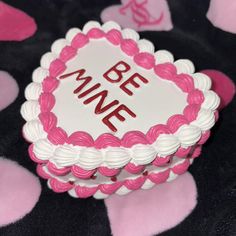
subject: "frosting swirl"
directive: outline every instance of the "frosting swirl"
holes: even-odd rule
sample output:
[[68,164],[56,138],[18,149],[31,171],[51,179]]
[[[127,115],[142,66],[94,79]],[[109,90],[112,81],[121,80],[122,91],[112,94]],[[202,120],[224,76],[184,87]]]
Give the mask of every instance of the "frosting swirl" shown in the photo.
[[25,92],[25,96],[27,100],[38,100],[40,95],[42,91],[42,87],[40,83],[37,83],[33,82],[31,83],[26,87]]

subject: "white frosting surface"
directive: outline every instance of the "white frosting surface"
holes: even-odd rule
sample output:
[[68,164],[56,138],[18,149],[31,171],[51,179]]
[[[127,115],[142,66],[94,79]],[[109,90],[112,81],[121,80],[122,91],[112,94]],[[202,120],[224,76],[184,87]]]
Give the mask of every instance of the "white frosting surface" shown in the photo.
[[[153,161],[157,155],[163,157],[173,154],[180,147],[186,148],[196,144],[201,137],[201,133],[210,130],[216,121],[214,113],[220,102],[219,96],[210,90],[211,82],[209,77],[201,73],[195,73],[194,65],[190,60],[182,59],[174,62],[173,54],[165,50],[155,51],[156,64],[169,63],[174,63],[179,73],[187,73],[193,77],[194,87],[203,92],[204,100],[196,118],[189,125],[182,125],[174,134],[161,134],[153,144],[138,144],[131,147],[109,147],[101,149],[64,144],[60,145],[54,145],[49,140],[38,117],[39,109],[39,97],[42,91],[42,82],[49,73],[48,68],[52,60],[58,55],[64,46],[71,42],[80,29],[74,27],[66,34],[66,40],[60,39],[53,44],[50,52],[42,56],[41,66],[34,70],[32,77],[33,82],[26,87],[25,94],[27,101],[22,105],[21,112],[23,118],[27,121],[23,128],[24,137],[33,144],[33,152],[39,160],[49,160],[59,168],[75,165],[78,165],[86,170],[92,170],[101,166],[112,168],[121,168],[129,162],[138,165],[144,165]],[[123,122],[113,119],[112,123],[119,129],[115,135],[121,137],[124,132],[136,129],[145,132],[152,126],[158,123],[165,123],[170,116],[176,113],[181,113],[186,104],[186,95],[179,90],[173,83],[159,79],[153,72],[137,67],[131,59],[122,52],[119,48],[100,40],[79,50],[80,55],[67,63],[68,69],[63,74],[80,69],[86,69],[86,76],[92,76],[94,79],[85,90],[99,82],[103,85],[95,92],[99,92],[105,89],[109,90],[105,105],[116,99],[128,106],[137,116],[136,120],[125,113],[121,113],[127,120]],[[104,116],[93,114],[98,101],[94,101],[86,107],[83,103],[89,96],[79,100],[73,92],[82,82],[76,82],[75,75],[64,80],[55,93],[57,101],[54,111],[58,117],[60,126],[65,129],[68,133],[80,130],[87,131],[96,138],[99,134],[111,131],[102,123],[102,119],[108,112],[104,113]],[[135,95],[131,97],[126,94],[119,88],[119,84],[112,84],[103,79],[102,74],[119,61],[123,60],[131,66],[132,70],[125,75],[125,80],[136,71],[150,81],[146,86],[140,80],[136,81],[141,85],[141,89],[128,88],[132,90]],[[141,51],[153,51],[153,45],[146,40],[138,40],[137,33],[129,29],[121,30],[119,25],[113,22],[108,22],[101,26],[95,22],[88,22],[82,31],[86,32],[95,26],[101,28],[106,32],[113,28],[120,30],[124,38],[136,39]],[[119,195],[131,190],[119,188]],[[145,189],[151,186],[147,181],[147,186],[142,185]],[[176,176],[172,173],[167,181]]]
[[[73,59],[67,63],[67,69],[63,74],[71,73],[80,69],[85,69],[86,73],[82,76],[92,76],[93,80],[84,88],[84,91],[97,83],[101,83],[101,87],[85,97],[80,99],[73,92],[78,86],[82,84],[82,81],[76,81],[77,74],[69,77],[61,81],[59,87],[54,93],[56,99],[56,103],[52,111],[58,116],[58,125],[64,129],[69,134],[80,130],[88,132],[95,138],[104,133],[113,133],[101,120],[118,106],[117,105],[102,114],[96,115],[94,110],[99,100],[99,98],[87,105],[83,105],[83,101],[101,91],[105,89],[108,90],[108,95],[104,103],[104,105],[116,100],[125,105],[137,115],[136,119],[122,111],[121,113],[126,119],[123,123],[115,118],[111,119],[112,123],[116,126],[118,130],[114,135],[121,137],[128,131],[138,130],[146,133],[150,127],[159,123],[165,123],[169,117],[175,114],[182,114],[183,109],[187,105],[186,96],[175,84],[158,78],[153,71],[143,69],[135,64],[132,59],[122,52],[120,48],[114,46],[103,39],[100,40],[95,40],[83,48],[79,50],[78,55]],[[124,79],[119,83],[109,83],[102,75],[113,66],[120,61],[124,61],[131,66],[131,70],[124,74]],[[130,77],[136,71],[150,82],[146,85],[139,80],[136,81],[142,86],[137,89],[129,85],[129,87],[134,94],[130,96],[120,89],[119,85]]]

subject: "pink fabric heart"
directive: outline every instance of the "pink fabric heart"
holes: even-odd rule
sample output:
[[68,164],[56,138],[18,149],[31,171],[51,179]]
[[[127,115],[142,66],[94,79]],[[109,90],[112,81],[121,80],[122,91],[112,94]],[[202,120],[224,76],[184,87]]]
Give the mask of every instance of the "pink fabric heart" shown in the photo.
[[236,1],[234,0],[211,0],[209,9],[207,13],[207,17],[215,27],[217,27],[225,31],[233,33],[236,33]]
[[207,75],[211,78],[212,82],[212,90],[213,90],[218,94],[221,99],[221,102],[219,108],[220,110],[227,106],[231,101],[233,98],[235,94],[235,86],[233,82],[228,76],[221,72],[216,70],[203,70],[201,72]]
[[39,198],[41,191],[41,186],[39,181],[37,177],[32,174],[27,170],[16,163],[12,161],[0,158],[0,227],[14,222],[24,217],[28,213],[30,212],[37,202]]
[[149,190],[137,190],[125,196],[113,195],[106,199],[105,202],[107,209],[113,236],[149,236],[163,232],[177,225],[187,217],[195,207],[197,203],[197,192],[195,182],[191,174],[185,173],[172,182],[159,185]]
[[18,94],[19,90],[18,86],[16,82],[10,74],[4,71],[0,71],[0,111],[2,110],[12,103],[16,98]]
[[169,8],[166,0],[121,0],[122,5],[117,5],[111,6],[103,10],[101,14],[101,18],[103,22],[110,21],[110,20],[115,21],[123,27],[131,28],[140,31],[150,30],[151,31],[158,31],[163,30],[167,31],[172,29],[173,27],[170,14]]
[[35,32],[37,28],[36,24],[33,18],[32,18],[22,11],[11,6],[1,1],[0,2],[0,40],[5,41],[21,41],[33,35]]

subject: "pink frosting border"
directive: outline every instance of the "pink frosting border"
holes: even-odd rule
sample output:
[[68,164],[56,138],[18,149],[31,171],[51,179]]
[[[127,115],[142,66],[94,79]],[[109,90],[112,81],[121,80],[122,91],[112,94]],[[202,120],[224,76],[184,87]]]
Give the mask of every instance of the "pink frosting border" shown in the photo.
[[149,180],[155,184],[160,184],[166,182],[169,177],[171,170],[175,174],[180,175],[186,172],[190,164],[190,159],[185,159],[183,163],[178,164],[171,168],[168,168],[160,172],[156,173],[152,173],[145,172],[141,175],[134,179],[128,179],[120,181],[115,180],[110,184],[99,184],[96,186],[90,187],[77,185],[73,182],[69,181],[70,182],[63,182],[56,178],[45,172],[43,168],[46,164],[37,164],[37,171],[38,175],[45,179],[48,179],[51,187],[54,192],[61,193],[66,192],[74,188],[76,193],[77,197],[82,198],[86,198],[91,196],[95,194],[99,189],[103,193],[109,195],[114,193],[123,186],[132,191],[135,190],[140,189],[146,180]]
[[[160,134],[171,134],[177,131],[183,124],[188,124],[196,119],[201,106],[204,100],[203,92],[194,88],[193,78],[187,74],[177,74],[177,70],[174,64],[170,63],[159,64],[155,65],[155,58],[151,53],[145,52],[140,52],[137,43],[131,39],[123,39],[120,31],[113,29],[106,33],[97,28],[92,28],[87,34],[79,33],[72,40],[71,45],[63,48],[58,58],[51,62],[49,69],[49,75],[43,81],[43,91],[40,96],[39,101],[41,113],[40,113],[39,117],[44,129],[48,134],[48,138],[54,145],[61,145],[65,143],[89,147],[94,147],[98,149],[104,148],[108,146],[117,147],[123,146],[129,148],[136,144],[151,144],[156,141],[156,140]],[[69,136],[67,134],[63,129],[57,126],[57,117],[51,111],[55,103],[55,98],[52,92],[58,87],[59,81],[55,78],[66,70],[66,65],[64,64],[75,56],[77,51],[89,43],[90,39],[97,40],[95,39],[105,38],[111,43],[116,46],[120,46],[121,50],[133,59],[136,64],[141,67],[148,70],[153,69],[156,75],[163,79],[171,81],[179,87],[183,92],[188,94],[187,99],[188,104],[183,111],[183,115],[177,114],[170,117],[165,124],[159,124],[150,128],[146,134],[139,131],[130,131],[124,134],[121,139],[113,135],[105,133],[100,135],[95,141],[90,134],[83,131],[79,131],[75,132]]]

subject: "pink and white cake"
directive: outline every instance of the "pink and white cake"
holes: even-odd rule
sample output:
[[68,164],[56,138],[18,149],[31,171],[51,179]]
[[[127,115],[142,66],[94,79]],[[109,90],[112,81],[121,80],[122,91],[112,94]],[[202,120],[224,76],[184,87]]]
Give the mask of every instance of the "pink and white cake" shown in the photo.
[[139,38],[139,34],[131,29],[121,29],[119,25],[114,22],[108,22],[102,25],[97,22],[91,21],[86,24],[83,29],[73,28],[68,31],[65,38],[56,40],[51,47],[51,51],[42,56],[39,67],[33,72],[33,82],[28,85],[25,91],[26,102],[22,105],[21,113],[26,122],[23,128],[23,134],[26,140],[30,142],[29,152],[31,159],[37,163],[37,171],[40,176],[47,179],[49,187],[56,192],[67,192],[74,197],[84,198],[92,196],[96,198],[105,198],[111,194],[123,195],[137,189],[148,189],[157,184],[172,180],[185,172],[196,157],[200,155],[201,148],[210,135],[210,131],[218,117],[217,107],[220,101],[218,96],[211,89],[211,80],[206,75],[194,72],[194,66],[191,61],[184,59],[174,61],[172,54],[165,50],[159,50],[155,52],[153,44],[147,40]]

